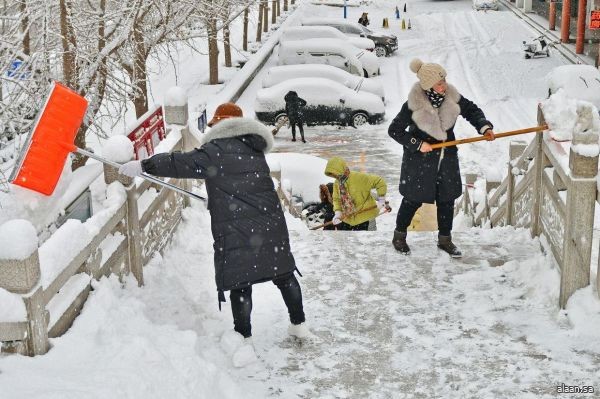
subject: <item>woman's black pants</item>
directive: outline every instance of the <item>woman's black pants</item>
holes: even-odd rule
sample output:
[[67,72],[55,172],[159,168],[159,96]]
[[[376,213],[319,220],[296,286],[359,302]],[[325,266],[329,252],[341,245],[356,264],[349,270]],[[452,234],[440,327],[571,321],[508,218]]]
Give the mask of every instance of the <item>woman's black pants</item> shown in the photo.
[[[292,272],[271,280],[277,286],[281,293],[288,310],[291,323],[296,325],[304,322],[305,320],[303,309],[301,288],[293,272]],[[239,289],[233,289],[229,292],[234,323],[234,330],[246,338],[251,336],[252,287],[252,286]]]
[[[446,202],[436,202],[437,210],[437,218],[439,235],[444,236],[450,236],[453,227],[454,205],[454,200]],[[400,232],[406,232],[408,227],[411,223],[416,211],[421,207],[422,203],[413,202],[403,198],[397,217],[396,226],[396,230]]]

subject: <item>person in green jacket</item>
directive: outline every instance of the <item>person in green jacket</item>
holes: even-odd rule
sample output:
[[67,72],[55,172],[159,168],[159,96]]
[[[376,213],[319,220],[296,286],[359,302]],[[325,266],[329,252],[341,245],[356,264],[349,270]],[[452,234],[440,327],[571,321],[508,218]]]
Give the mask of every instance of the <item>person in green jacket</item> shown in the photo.
[[368,230],[369,221],[379,215],[379,210],[384,207],[390,208],[385,198],[387,191],[387,184],[380,176],[350,171],[346,163],[342,158],[334,157],[328,161],[324,174],[335,179],[333,190],[333,206],[335,214],[333,221],[338,230]]

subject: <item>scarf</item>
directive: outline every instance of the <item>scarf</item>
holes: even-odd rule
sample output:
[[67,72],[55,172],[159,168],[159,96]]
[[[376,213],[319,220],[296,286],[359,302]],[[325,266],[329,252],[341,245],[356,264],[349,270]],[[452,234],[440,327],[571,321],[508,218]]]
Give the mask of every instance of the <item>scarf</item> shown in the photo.
[[340,197],[341,201],[342,213],[345,217],[355,212],[355,207],[351,197],[348,192],[348,189],[346,185],[350,172],[348,168],[346,168],[344,174],[338,178],[340,183],[339,185]]
[[439,93],[437,92],[432,88],[426,91],[425,91],[428,98],[430,102],[434,108],[439,108],[443,102],[445,98],[445,93]]

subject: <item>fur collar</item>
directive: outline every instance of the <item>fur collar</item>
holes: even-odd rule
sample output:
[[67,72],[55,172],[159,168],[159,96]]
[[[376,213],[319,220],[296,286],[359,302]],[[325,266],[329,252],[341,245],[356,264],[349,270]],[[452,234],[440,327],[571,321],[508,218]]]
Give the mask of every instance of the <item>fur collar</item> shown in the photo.
[[266,146],[264,153],[270,152],[274,143],[272,134],[266,126],[256,120],[248,118],[231,118],[220,121],[205,134],[202,137],[200,143],[202,145],[216,139],[231,138],[251,134],[257,135],[263,138],[266,142]]
[[412,112],[412,119],[418,128],[439,141],[445,141],[447,138],[447,130],[451,129],[455,124],[457,119],[460,114],[460,108],[458,104],[461,96],[455,87],[449,84],[446,93],[446,98],[440,107],[436,109],[431,104],[424,90],[416,83],[411,90],[408,97],[408,106]]

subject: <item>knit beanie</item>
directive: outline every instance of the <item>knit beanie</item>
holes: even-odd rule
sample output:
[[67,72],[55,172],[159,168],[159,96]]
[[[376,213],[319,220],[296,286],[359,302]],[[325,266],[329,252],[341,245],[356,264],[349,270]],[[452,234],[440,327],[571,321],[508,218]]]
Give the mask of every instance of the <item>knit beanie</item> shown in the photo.
[[416,58],[410,62],[410,70],[416,73],[419,80],[420,85],[423,90],[428,90],[432,88],[438,82],[446,77],[447,73],[441,65],[433,63],[424,63],[420,59]]

